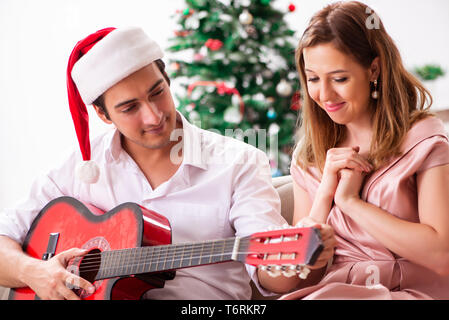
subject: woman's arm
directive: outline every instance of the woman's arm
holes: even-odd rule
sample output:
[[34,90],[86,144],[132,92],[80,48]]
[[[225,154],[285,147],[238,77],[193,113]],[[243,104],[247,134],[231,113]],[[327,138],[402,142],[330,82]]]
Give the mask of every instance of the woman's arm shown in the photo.
[[335,202],[340,209],[371,235],[391,251],[411,261],[428,268],[443,276],[449,275],[449,164],[429,169],[417,175],[418,207],[420,223],[409,222],[396,217],[378,207],[361,200],[357,188],[360,180],[356,177],[361,175],[354,171],[348,170],[342,171],[340,183],[336,193]]
[[[318,283],[322,278],[326,269],[328,260],[333,256],[334,248],[336,243],[332,227],[320,224],[312,218],[308,217],[310,211],[312,206],[312,202],[307,192],[293,181],[294,203],[293,225],[300,221],[304,223],[305,226],[314,226],[320,228],[323,242],[325,248],[317,260],[314,266],[310,266],[311,271],[306,279],[302,280],[297,276],[295,277],[288,277],[281,275],[277,277],[271,277],[266,271],[258,270],[258,275],[260,283],[267,289],[275,293],[285,293],[295,289],[301,289]],[[268,259],[272,258],[270,255]]]

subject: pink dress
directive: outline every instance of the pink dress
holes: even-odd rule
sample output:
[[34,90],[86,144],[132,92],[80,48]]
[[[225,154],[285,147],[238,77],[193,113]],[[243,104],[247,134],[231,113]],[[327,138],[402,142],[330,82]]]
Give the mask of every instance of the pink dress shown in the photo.
[[[393,253],[362,229],[334,205],[326,222],[334,228],[337,240],[337,246],[332,264],[321,281],[316,285],[284,295],[280,299],[449,299],[449,277],[443,277],[426,268],[411,262]],[[413,222],[420,222],[417,206],[417,193],[416,174],[433,167],[449,164],[449,143],[442,122],[432,116],[418,122],[410,129],[402,146],[402,155],[394,159],[368,177],[362,188],[361,199],[379,207],[402,219]],[[292,163],[291,174],[296,183],[307,191],[312,200],[320,183],[319,172],[316,168],[311,168],[306,172],[296,165]]]

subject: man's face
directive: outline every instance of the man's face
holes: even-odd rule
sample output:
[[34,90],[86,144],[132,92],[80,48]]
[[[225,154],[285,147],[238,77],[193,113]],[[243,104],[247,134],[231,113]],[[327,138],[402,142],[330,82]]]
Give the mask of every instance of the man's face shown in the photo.
[[170,91],[169,86],[155,63],[152,63],[147,66],[137,71],[121,81],[109,89],[104,94],[104,104],[109,115],[110,121],[96,108],[97,112],[104,122],[113,123],[122,134],[127,144],[132,144],[149,149],[158,149],[166,147],[170,144],[170,134],[175,129],[176,123],[176,111]]

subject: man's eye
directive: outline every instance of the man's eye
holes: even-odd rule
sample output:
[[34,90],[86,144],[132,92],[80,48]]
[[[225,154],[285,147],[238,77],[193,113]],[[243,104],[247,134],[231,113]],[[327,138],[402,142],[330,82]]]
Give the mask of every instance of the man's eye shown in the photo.
[[157,96],[161,94],[164,90],[165,89],[160,89],[160,90],[156,92],[151,96]]
[[133,110],[136,106],[137,105],[133,105],[129,106],[122,110],[123,113],[127,113]]

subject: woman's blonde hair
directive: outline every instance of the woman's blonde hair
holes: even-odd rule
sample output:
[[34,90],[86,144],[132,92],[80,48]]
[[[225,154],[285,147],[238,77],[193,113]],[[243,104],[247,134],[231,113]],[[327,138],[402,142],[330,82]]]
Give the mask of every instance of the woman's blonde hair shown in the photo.
[[405,69],[399,52],[394,42],[387,33],[382,22],[371,8],[366,5],[356,1],[334,3],[324,8],[313,16],[298,45],[295,58],[300,78],[304,101],[302,111],[302,115],[296,135],[297,143],[294,161],[304,169],[310,166],[318,167],[322,173],[325,163],[327,150],[335,147],[345,139],[345,127],[332,121],[325,111],[318,106],[308,94],[303,55],[303,49],[321,44],[331,43],[340,51],[353,57],[363,67],[369,68],[375,58],[379,56],[380,70],[378,86],[379,96],[377,100],[372,99],[369,106],[373,113],[373,133],[369,159],[376,168],[380,167],[391,157],[400,154],[400,146],[408,131],[415,122],[430,115],[428,109],[432,104],[432,97],[416,77],[411,74]]

